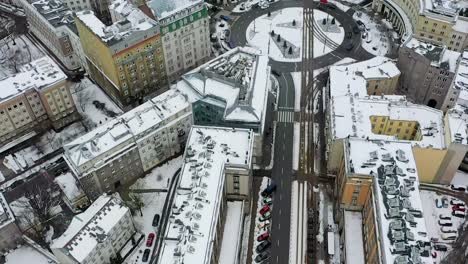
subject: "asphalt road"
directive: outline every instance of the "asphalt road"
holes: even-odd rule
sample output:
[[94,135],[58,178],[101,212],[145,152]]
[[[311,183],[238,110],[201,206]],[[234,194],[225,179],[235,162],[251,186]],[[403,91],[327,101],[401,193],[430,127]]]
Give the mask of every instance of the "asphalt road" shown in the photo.
[[[303,5],[302,1],[292,0],[283,0],[278,2],[272,3],[268,9],[254,8],[248,12],[241,13],[239,17],[231,26],[231,41],[237,46],[244,46],[247,44],[246,33],[248,27],[253,20],[260,16],[280,9],[292,7],[302,7]],[[347,38],[346,35],[343,41],[337,49],[320,57],[315,58],[314,63],[314,69],[322,68],[332,64],[346,57],[353,58],[357,60],[363,60],[375,57],[362,48],[361,43],[361,34],[355,34],[353,33],[351,38]],[[354,11],[350,8],[346,13],[338,8],[332,9],[327,8],[326,10],[320,7],[319,9],[332,15],[342,25],[345,32],[353,32],[353,27],[358,27],[352,16]],[[301,70],[302,62],[281,62],[270,59],[270,64],[272,68],[281,73],[290,72],[296,72]],[[346,50],[346,46],[351,43],[353,47],[351,51]]]
[[277,184],[277,189],[274,195],[274,203],[272,211],[271,236],[271,243],[272,241],[270,263],[283,264],[289,262],[289,247],[290,225],[291,189],[291,184],[294,179],[292,166],[294,125],[294,83],[291,74],[285,73],[278,77],[280,87],[278,107],[275,136],[274,163],[271,175],[272,180]]

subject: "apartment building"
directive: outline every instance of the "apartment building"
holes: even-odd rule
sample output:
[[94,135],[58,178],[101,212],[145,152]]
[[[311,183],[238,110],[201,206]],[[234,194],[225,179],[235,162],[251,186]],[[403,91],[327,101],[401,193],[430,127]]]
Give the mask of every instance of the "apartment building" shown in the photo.
[[448,50],[461,51],[468,46],[468,19],[463,12],[459,11],[464,7],[459,1],[453,0],[415,0],[411,1],[405,0],[374,0],[372,6],[375,11],[380,13],[393,24],[394,28],[402,37],[403,43],[415,36],[418,39],[442,46],[447,46]]
[[71,10],[74,12],[76,12],[84,10],[92,10],[91,0],[62,0],[65,5]]
[[[353,65],[331,66],[329,86],[331,96],[328,111],[328,142],[327,147],[329,172],[333,174],[339,173],[341,158],[343,150],[344,138],[361,138],[387,140],[395,140],[411,143],[418,171],[419,180],[423,182],[449,183],[466,154],[458,148],[464,149],[466,145],[460,146],[447,139],[447,129],[449,124],[444,120],[442,111],[423,105],[414,104],[408,101],[405,96],[393,95],[386,95],[376,96],[367,94],[367,88],[364,81],[359,81],[359,77],[353,72]],[[365,62],[361,62],[361,68],[366,68]]]
[[[358,241],[352,246],[350,241],[345,242],[347,247],[345,251],[354,250],[351,254],[344,254],[345,263],[428,263],[432,263],[431,248],[423,215],[421,200],[419,194],[418,172],[411,144],[407,142],[350,138],[345,141],[343,155],[343,161],[337,178],[335,191],[338,193],[337,208],[339,208],[340,228],[347,229],[343,221],[350,220],[349,210],[362,214],[361,219],[353,219],[354,223],[362,225],[362,235],[356,234],[352,237],[346,237],[346,240]],[[365,256],[356,262],[348,262],[351,260],[355,260],[356,256]],[[362,244],[362,248],[355,246]]]
[[65,152],[64,157],[71,170],[78,179],[89,198],[93,200],[103,192],[114,191],[133,182],[154,167],[177,154],[183,151],[189,130],[193,122],[192,117],[191,106],[186,97],[176,90],[169,90],[126,113],[114,119],[83,136],[64,146]]
[[138,8],[129,6],[120,18],[108,27],[90,11],[84,11],[76,13],[76,24],[86,59],[88,63],[90,77],[100,85],[103,89],[120,107],[128,109],[132,106],[142,102],[144,97],[151,94],[160,93],[167,88],[167,82],[165,65],[159,25]]
[[78,46],[74,46],[70,39],[70,30],[75,32],[73,14],[69,8],[60,0],[18,0],[20,5],[23,7],[28,21],[29,29],[33,35],[39,39],[44,45],[60,62],[67,70],[73,71],[77,71],[82,67],[78,53],[80,51]]
[[170,80],[175,80],[185,72],[198,66],[207,61],[210,57],[210,38],[208,10],[206,5],[203,0],[186,1],[184,0],[152,0],[147,3],[152,11],[161,28],[161,34],[167,74]]
[[103,194],[91,204],[89,208],[82,213],[75,216],[72,220],[66,231],[51,244],[51,250],[60,263],[66,264],[89,263],[99,263],[108,264],[113,263],[118,257],[119,253],[122,248],[132,237],[136,231],[130,211],[117,196]]
[[0,192],[0,253],[3,254],[7,253],[9,250],[14,249],[22,242],[22,234],[15,221],[15,218],[4,196]]
[[457,96],[458,90],[453,88],[452,84],[460,54],[459,52],[449,50],[445,47],[425,42],[413,38],[400,47],[398,61],[397,65],[401,72],[398,93],[405,95],[411,102],[428,106],[445,111],[454,106],[455,100],[448,99]]
[[176,84],[176,89],[184,93],[192,104],[193,117],[195,125],[218,126],[235,127],[252,129],[254,133],[254,163],[262,157],[263,135],[268,130],[272,120],[267,120],[267,113],[271,111],[273,99],[270,91],[271,83],[270,68],[267,55],[261,55],[257,49],[238,47],[210,61],[183,75],[180,81]]
[[69,84],[64,73],[60,69],[50,58],[43,57],[23,66],[18,74],[9,77],[0,81],[0,86],[2,89],[0,96],[0,144],[11,143],[15,139],[23,141],[51,127],[55,129],[59,129],[69,124],[80,117],[77,111],[69,89]]
[[252,160],[253,138],[252,131],[247,129],[239,129],[216,127],[193,126],[188,139],[179,182],[166,229],[161,235],[163,240],[157,263],[186,263],[209,264],[220,263],[220,250],[223,238],[223,227],[225,223],[227,199],[243,200],[247,204],[250,199],[252,180]]

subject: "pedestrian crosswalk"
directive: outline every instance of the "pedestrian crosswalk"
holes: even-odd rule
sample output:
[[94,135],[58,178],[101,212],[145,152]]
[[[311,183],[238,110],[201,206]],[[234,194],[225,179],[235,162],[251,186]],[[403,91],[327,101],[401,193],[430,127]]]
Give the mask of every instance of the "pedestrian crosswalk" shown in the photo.
[[277,122],[292,123],[294,122],[294,116],[295,112],[289,111],[278,111],[277,113],[276,120]]

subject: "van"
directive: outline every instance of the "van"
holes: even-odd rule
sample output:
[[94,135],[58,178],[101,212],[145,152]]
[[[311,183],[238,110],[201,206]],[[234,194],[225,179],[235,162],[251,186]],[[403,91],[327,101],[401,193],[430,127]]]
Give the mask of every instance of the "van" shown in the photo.
[[445,234],[445,233],[441,235],[441,238],[444,240],[456,240],[457,236],[457,235],[451,233]]

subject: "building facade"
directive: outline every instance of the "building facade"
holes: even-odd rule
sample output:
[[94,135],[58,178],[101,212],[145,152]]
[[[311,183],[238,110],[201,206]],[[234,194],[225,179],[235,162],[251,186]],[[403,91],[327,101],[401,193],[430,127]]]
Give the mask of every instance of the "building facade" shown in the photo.
[[74,12],[76,12],[84,10],[92,10],[91,0],[62,0],[65,5],[71,10]]
[[461,51],[468,46],[467,35],[468,37],[468,18],[459,12],[464,7],[456,1],[448,0],[437,1],[433,0],[428,1],[420,0],[409,1],[405,0],[374,0],[372,4],[373,9],[381,14],[392,23],[397,32],[401,35],[404,42],[413,37],[438,45],[445,46],[450,50]]
[[452,89],[452,85],[457,63],[461,53],[448,50],[444,47],[419,41],[412,39],[407,44],[402,46],[399,50],[398,67],[401,72],[400,83],[398,93],[406,95],[409,100],[415,103],[427,105],[434,108],[446,111],[449,107],[453,107],[455,101],[448,99],[456,96],[457,90]]
[[11,250],[16,248],[22,241],[22,234],[15,221],[15,218],[4,196],[0,192],[0,253],[4,254]]
[[28,22],[31,33],[41,41],[47,49],[51,51],[52,53],[68,71],[78,71],[81,67],[81,63],[79,57],[77,47],[70,41],[69,30],[67,27],[71,27],[74,31],[74,20],[70,9],[59,0],[47,1],[25,0],[18,0],[20,4],[24,9]]
[[112,120],[87,134],[64,146],[65,152],[64,157],[75,176],[79,179],[82,188],[92,200],[104,192],[117,190],[122,186],[127,186],[159,164],[179,153],[183,150],[189,130],[193,122],[192,117],[191,107],[185,96],[176,90],[170,90],[155,98]]
[[50,58],[43,57],[24,66],[19,73],[1,81],[0,84],[3,88],[0,103],[0,143],[3,144],[15,139],[25,136],[31,135],[32,136],[51,127],[55,129],[59,129],[71,123],[79,118],[70,90],[69,84],[64,73],[60,69]]
[[132,237],[136,232],[130,210],[123,203],[118,197],[104,194],[97,199],[87,210],[82,213],[75,216],[72,220],[66,231],[58,238],[54,240],[51,246],[52,251],[60,263],[66,264],[89,263],[101,263],[108,264],[112,263],[119,258],[118,254],[123,247]]
[[88,63],[90,77],[97,82],[112,99],[120,106],[127,109],[131,106],[143,101],[143,97],[155,93],[160,93],[167,88],[167,82],[163,50],[158,23],[146,16],[140,9],[134,8],[126,18],[107,26],[90,11],[78,12],[76,18],[76,23],[85,56]]

